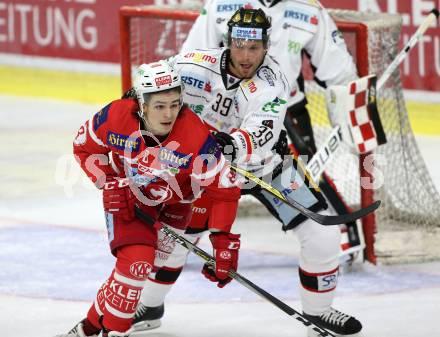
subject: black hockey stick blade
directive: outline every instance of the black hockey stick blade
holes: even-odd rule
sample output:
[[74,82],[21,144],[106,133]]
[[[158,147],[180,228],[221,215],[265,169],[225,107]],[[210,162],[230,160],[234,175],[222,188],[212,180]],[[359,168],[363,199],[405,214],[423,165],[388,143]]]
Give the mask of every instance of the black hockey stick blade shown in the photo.
[[306,208],[304,208],[304,212],[308,213],[308,217],[319,223],[323,225],[337,225],[355,221],[373,212],[380,206],[381,202],[379,199],[368,206],[355,211],[351,213],[344,214],[331,216],[332,215],[324,215],[317,213],[313,212]]
[[307,217],[323,225],[339,225],[355,221],[375,211],[380,205],[380,200],[376,201],[368,206],[360,209],[351,213],[339,215],[323,215],[310,210],[293,199],[287,200],[285,196],[279,191],[269,184],[255,176],[255,175],[243,169],[233,165],[229,166],[236,172],[254,182],[269,193],[276,197],[281,201],[294,208]]

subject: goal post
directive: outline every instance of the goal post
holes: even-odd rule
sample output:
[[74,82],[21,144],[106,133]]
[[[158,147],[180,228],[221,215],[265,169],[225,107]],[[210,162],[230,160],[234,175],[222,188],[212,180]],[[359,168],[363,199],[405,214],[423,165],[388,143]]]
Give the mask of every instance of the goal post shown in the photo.
[[[141,19],[154,21],[159,21],[173,23],[180,21],[188,22],[186,33],[199,15],[199,11],[194,7],[169,6],[161,7],[150,5],[144,6],[122,6],[119,11],[120,39],[122,89],[123,93],[131,88],[133,67],[136,67],[143,63],[149,63],[178,53],[180,45],[175,45],[173,52],[169,55],[163,55],[156,53],[147,54],[145,60],[136,57],[132,52],[137,50],[130,48],[134,42],[132,36],[134,22],[138,19],[138,24]],[[168,38],[174,39],[173,42],[177,42],[174,35],[170,34]],[[167,24],[165,24],[163,29],[167,29]],[[150,46],[146,45],[145,48],[153,48]],[[144,41],[148,42],[146,35]],[[148,35],[148,30],[144,32]],[[159,38],[157,42],[161,40]]]
[[[440,196],[432,181],[412,131],[405,105],[399,69],[397,69],[377,94],[377,105],[388,142],[370,153],[355,156],[344,143],[331,164],[326,168],[326,172],[333,180],[339,192],[352,208],[364,207],[379,199],[383,202],[377,212],[361,219],[366,247],[364,257],[371,262],[405,262],[436,259],[440,257],[440,245],[435,244],[440,237]],[[177,54],[188,32],[199,13],[198,8],[181,6],[153,6],[123,6],[120,10],[120,33],[122,88],[124,92],[131,87],[133,71],[137,66]],[[379,78],[388,65],[399,52],[401,16],[382,13],[364,13],[346,10],[329,10],[344,38],[357,66],[359,77],[374,73]],[[305,89],[316,142],[319,148],[332,129],[328,119],[323,88],[314,81],[312,69],[308,60],[304,59],[302,72],[305,79]],[[416,241],[408,239],[419,236]],[[427,233],[425,237],[420,237],[422,233]]]

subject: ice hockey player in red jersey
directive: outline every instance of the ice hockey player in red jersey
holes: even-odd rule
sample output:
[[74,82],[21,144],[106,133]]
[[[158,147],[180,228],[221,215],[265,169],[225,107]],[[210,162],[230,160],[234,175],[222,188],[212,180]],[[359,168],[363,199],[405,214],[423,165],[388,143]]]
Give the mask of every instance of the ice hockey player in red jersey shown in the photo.
[[[225,159],[203,121],[187,107],[182,105],[182,90],[180,77],[173,67],[165,61],[140,66],[136,75],[136,99],[125,98],[111,102],[81,126],[74,141],[74,154],[81,167],[98,188],[103,189],[103,199],[110,249],[116,260],[114,269],[98,291],[96,298],[86,317],[70,331],[59,337],[74,337],[97,336],[102,332],[102,336],[128,336],[143,286],[154,265],[160,267],[176,244],[157,229],[164,224],[171,226],[177,233],[183,233],[190,219],[192,202],[202,193],[212,200],[209,225],[210,237],[217,263],[213,273],[219,279],[228,280],[228,270],[237,268],[238,252],[240,244],[239,235],[230,233],[230,229],[235,218],[240,191],[231,181]],[[152,219],[150,224],[137,218],[138,209]]]
[[[269,33],[271,24],[263,9],[240,8],[227,21],[226,47],[185,51],[174,57],[172,61],[185,83],[184,100],[216,132],[215,137],[233,162],[265,180],[270,177],[271,185],[299,203],[314,211],[322,211],[325,206],[322,196],[307,179],[299,164],[289,156],[285,156],[283,162],[279,157],[286,154],[283,144],[283,124],[290,92],[284,69],[277,61],[276,55],[267,54],[271,38]],[[292,230],[298,237],[301,248],[299,262],[299,289],[304,315],[316,324],[328,329],[336,334],[349,335],[359,332],[363,325],[354,317],[334,309],[332,305],[336,290],[338,277],[340,244],[340,232],[338,226],[323,226],[305,218],[295,210],[258,188],[247,189],[243,186],[242,193],[251,195],[258,199],[283,226],[283,230]],[[165,297],[178,278],[186,259],[187,251],[177,245],[162,269],[151,273],[141,295],[141,300],[134,321],[135,329],[151,329],[160,326],[164,310]],[[196,243],[203,234],[210,204],[201,197],[194,204],[192,220],[185,233],[186,238]],[[206,276],[215,281],[215,276],[205,269]],[[290,165],[283,164],[290,159]],[[219,287],[226,283],[219,281]]]
[[[239,7],[251,8],[256,9],[260,8],[272,19],[271,36],[268,53],[276,57],[290,85],[290,93],[287,99],[286,117],[284,123],[295,154],[305,156],[310,160],[317,150],[313,129],[321,126],[312,126],[309,109],[314,104],[309,104],[305,95],[305,85],[303,76],[301,71],[304,59],[308,58],[312,66],[314,77],[317,83],[329,92],[333,85],[346,85],[357,78],[357,71],[356,66],[344,40],[328,10],[318,0],[248,0],[227,5],[224,0],[205,0],[203,9],[193,25],[180,51],[182,53],[197,49],[211,48],[224,45],[228,29],[227,23],[232,13]],[[335,183],[325,172],[319,180],[319,186],[328,201],[338,214],[350,213],[352,210],[337,189]],[[341,227],[343,231],[347,231],[350,251],[360,252],[363,248],[357,222],[349,222]],[[352,138],[342,135],[345,140]],[[327,105],[331,105],[331,101],[327,101]],[[328,93],[327,98],[331,97]]]

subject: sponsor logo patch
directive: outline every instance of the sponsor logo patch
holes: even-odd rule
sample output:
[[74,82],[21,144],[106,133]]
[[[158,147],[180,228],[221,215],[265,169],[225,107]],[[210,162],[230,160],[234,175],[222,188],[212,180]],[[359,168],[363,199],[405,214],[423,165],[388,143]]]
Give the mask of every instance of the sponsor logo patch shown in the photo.
[[173,251],[175,247],[175,241],[174,239],[170,237],[165,235],[164,236],[160,235],[162,236],[158,239],[157,245],[158,249],[166,253],[171,254]]
[[200,104],[189,104],[189,108],[197,114],[202,114],[203,110],[204,110],[204,105]]
[[140,146],[140,142],[139,139],[133,139],[126,135],[120,134],[110,131],[109,131],[107,135],[107,143],[111,146],[118,149],[123,150],[135,151],[139,151]]
[[197,52],[191,52],[184,55],[184,58],[189,58],[193,60],[195,62],[199,63],[203,62],[207,62],[212,64],[216,63],[217,59],[214,57],[213,56]]
[[137,278],[142,279],[146,279],[152,269],[152,267],[148,262],[144,261],[137,261],[130,265],[130,273]]
[[167,76],[163,76],[155,78],[155,82],[156,86],[160,86],[170,84],[172,83],[172,79],[170,75],[165,75]]
[[173,192],[170,186],[166,185],[166,186],[155,184],[150,184],[144,188],[144,193],[145,195],[149,200],[162,203],[167,201],[171,199],[173,195]]
[[111,103],[110,103],[101,110],[94,115],[93,120],[93,130],[95,131],[107,120],[108,116],[108,112],[111,105]]
[[262,36],[263,30],[260,28],[237,27],[232,27],[231,37],[234,38],[238,39],[255,40],[262,40]]
[[234,12],[243,6],[243,3],[235,3],[231,4],[225,3],[223,4],[218,4],[216,10],[218,12]]
[[219,255],[220,255],[221,258],[226,260],[230,260],[232,256],[230,252],[225,250],[223,251],[221,251]]
[[201,214],[205,214],[207,210],[206,208],[198,207],[194,207],[193,205],[192,210],[193,213]]
[[[282,190],[281,192],[284,197],[286,197],[291,193],[296,190],[300,188],[300,186],[298,182],[294,181],[292,182],[291,182],[290,186]],[[273,199],[274,203],[277,207],[281,206],[283,203],[281,200],[275,197]]]
[[206,78],[202,77],[197,74],[188,73],[186,74],[182,74],[181,77],[182,82],[183,82],[187,85],[204,91],[210,93],[212,90],[212,83]]
[[276,97],[273,101],[265,103],[262,109],[265,112],[279,113],[279,108],[283,105],[287,103],[287,101]]
[[293,20],[302,22],[313,25],[317,25],[319,24],[319,20],[316,15],[313,15],[309,13],[303,11],[293,10],[286,10],[284,13],[284,18],[288,18]]
[[298,54],[301,52],[302,48],[302,44],[300,43],[289,39],[288,42],[288,51],[289,53]]
[[250,92],[253,93],[257,91],[257,88],[254,81],[252,80],[248,80],[244,82],[243,81],[243,85],[244,87],[248,87]]
[[259,78],[268,82],[271,87],[275,86],[274,79],[275,81],[276,77],[272,69],[267,66],[263,66],[257,71],[257,75]]
[[190,154],[186,154],[171,150],[164,147],[162,147],[159,151],[159,161],[168,165],[172,167],[179,168],[183,168],[185,169],[189,167],[191,161],[192,155]]

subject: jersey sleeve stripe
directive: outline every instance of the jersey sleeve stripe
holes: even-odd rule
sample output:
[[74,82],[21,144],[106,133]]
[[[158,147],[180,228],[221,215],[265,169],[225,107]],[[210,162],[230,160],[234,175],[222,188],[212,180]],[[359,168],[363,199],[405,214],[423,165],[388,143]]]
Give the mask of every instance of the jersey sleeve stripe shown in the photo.
[[246,131],[239,129],[236,131],[239,132],[243,137],[246,143],[247,150],[247,154],[250,155],[251,155],[253,151],[252,147],[252,143],[250,137],[250,136]]
[[97,313],[101,316],[103,315],[103,313],[100,308],[97,302],[97,300],[95,300],[94,303],[94,307]]
[[145,281],[143,280],[136,280],[129,278],[126,277],[116,271],[114,273],[114,278],[115,280],[128,285],[135,287],[142,288],[145,283]]
[[115,159],[113,158],[114,154],[112,152],[112,156],[110,156],[110,164],[114,171],[118,174],[120,173],[120,171],[115,162]]
[[133,314],[129,313],[124,313],[110,306],[108,302],[106,300],[105,305],[105,307],[107,311],[111,313],[112,315],[118,317],[118,318],[129,319],[133,318]]
[[88,124],[88,128],[89,134],[94,142],[99,145],[103,147],[108,148],[108,146],[99,139],[93,130],[93,117],[89,120]]

